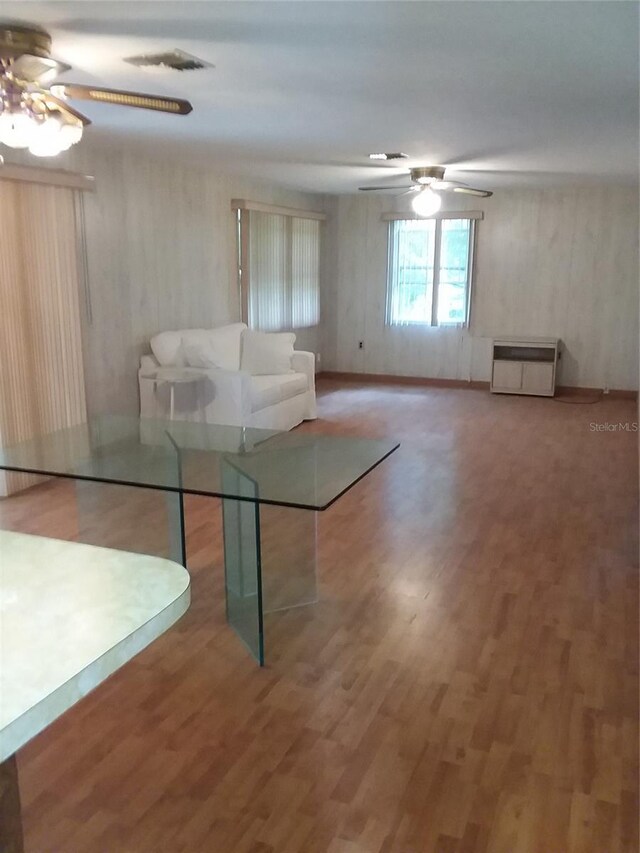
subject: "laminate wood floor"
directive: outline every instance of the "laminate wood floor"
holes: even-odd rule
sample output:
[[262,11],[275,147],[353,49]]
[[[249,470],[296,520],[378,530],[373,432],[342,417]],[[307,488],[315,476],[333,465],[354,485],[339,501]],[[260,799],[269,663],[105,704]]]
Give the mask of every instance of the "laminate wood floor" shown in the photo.
[[[480,391],[341,384],[320,382],[320,419],[302,431],[398,437],[403,447],[319,518],[320,603],[268,618],[269,666],[260,671],[224,623],[220,504],[202,498],[187,500],[193,607],[178,625],[19,753],[27,853],[533,853],[635,853],[637,849],[638,470],[636,433],[592,430],[589,424],[637,421],[636,404],[606,399],[594,405],[561,404],[547,399],[491,396]],[[0,504],[1,526],[73,539],[76,522],[72,483],[50,482]]]

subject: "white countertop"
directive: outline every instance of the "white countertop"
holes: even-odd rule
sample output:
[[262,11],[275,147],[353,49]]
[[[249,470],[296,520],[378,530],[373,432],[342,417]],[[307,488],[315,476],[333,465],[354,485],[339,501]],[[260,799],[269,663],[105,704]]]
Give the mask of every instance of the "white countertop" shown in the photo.
[[189,573],[181,566],[168,560],[104,548],[0,530],[0,762],[12,754],[174,624],[188,608],[190,601]]

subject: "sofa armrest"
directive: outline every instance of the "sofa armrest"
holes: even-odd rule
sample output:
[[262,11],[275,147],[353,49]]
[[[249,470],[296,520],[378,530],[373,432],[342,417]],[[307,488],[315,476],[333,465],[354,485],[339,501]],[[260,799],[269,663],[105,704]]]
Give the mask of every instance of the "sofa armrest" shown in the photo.
[[140,370],[143,374],[154,373],[160,367],[159,363],[152,354],[141,355],[140,364]]
[[315,353],[304,351],[294,351],[291,362],[292,369],[298,373],[304,373],[307,377],[309,384],[309,390],[315,389]]
[[299,351],[294,351],[291,363],[292,369],[296,372],[305,374],[307,379],[308,387],[306,409],[304,416],[305,420],[314,420],[317,416],[315,385],[315,356],[313,352]]

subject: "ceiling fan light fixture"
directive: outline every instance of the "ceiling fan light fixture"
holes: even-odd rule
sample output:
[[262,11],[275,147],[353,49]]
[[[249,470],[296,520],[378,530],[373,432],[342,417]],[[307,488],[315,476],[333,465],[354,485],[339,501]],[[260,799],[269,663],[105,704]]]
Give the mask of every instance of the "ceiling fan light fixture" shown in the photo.
[[32,142],[29,147],[29,153],[38,157],[46,157],[57,156],[61,151],[58,141],[55,137],[52,136],[48,138],[37,139]]
[[33,135],[38,129],[38,123],[36,119],[26,111],[20,110],[5,109],[0,114],[0,143],[15,149],[21,149],[29,147],[30,142]]
[[44,157],[56,156],[81,140],[82,134],[82,125],[64,121],[60,115],[47,114],[46,119],[33,136],[29,146],[29,151],[33,156]]
[[83,133],[83,127],[81,123],[74,124],[70,123],[66,123],[62,127],[60,131],[61,140],[65,143],[65,148],[62,150],[66,150],[81,140]]
[[[91,120],[66,102],[70,100],[80,99],[181,115],[187,115],[193,110],[192,105],[186,100],[164,96],[67,83],[48,84],[60,74],[72,67],[50,57],[51,37],[47,32],[36,26],[26,26],[0,22],[0,143],[16,149],[28,149],[33,155],[41,157],[55,156],[80,141],[83,135],[83,128],[91,124]],[[180,71],[214,67],[207,63],[181,51],[177,50],[155,56],[132,57],[128,60],[136,65],[170,67]]]
[[73,111],[63,106],[62,111],[53,98],[44,90],[32,91],[28,84],[16,79],[11,71],[4,69],[0,64],[0,143],[15,149],[28,149],[34,156],[54,156],[67,149],[82,137],[82,123]]
[[440,210],[442,202],[442,197],[427,186],[414,195],[412,202],[412,206],[415,213],[422,217],[428,217],[433,215]]
[[34,132],[30,141],[29,148],[29,152],[36,156],[54,156],[60,152],[60,141],[61,123],[57,117],[46,115],[41,123]]
[[68,100],[67,97],[64,84],[54,84],[49,87],[50,92],[53,96],[63,100]]
[[435,181],[443,180],[445,173],[445,167],[439,166],[428,166],[426,167],[417,167],[410,169],[410,174],[411,180],[418,184],[428,185]]

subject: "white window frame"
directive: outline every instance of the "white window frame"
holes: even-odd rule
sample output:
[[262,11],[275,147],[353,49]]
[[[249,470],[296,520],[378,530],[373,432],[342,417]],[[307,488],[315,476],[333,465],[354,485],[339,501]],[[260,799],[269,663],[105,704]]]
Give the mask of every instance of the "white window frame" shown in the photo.
[[[429,218],[435,220],[433,275],[430,317],[423,320],[393,320],[392,315],[394,258],[393,253],[393,231],[396,222],[403,222],[424,218],[412,215],[388,214],[383,216],[383,220],[388,221],[387,279],[385,325],[390,326],[410,326],[448,328],[469,328],[471,317],[471,305],[475,268],[476,220],[483,218],[483,213],[476,211],[461,211],[442,214]],[[464,220],[469,222],[468,269],[465,304],[465,318],[463,322],[438,322],[438,300],[440,280],[440,261],[442,230],[442,223],[444,219]]]

